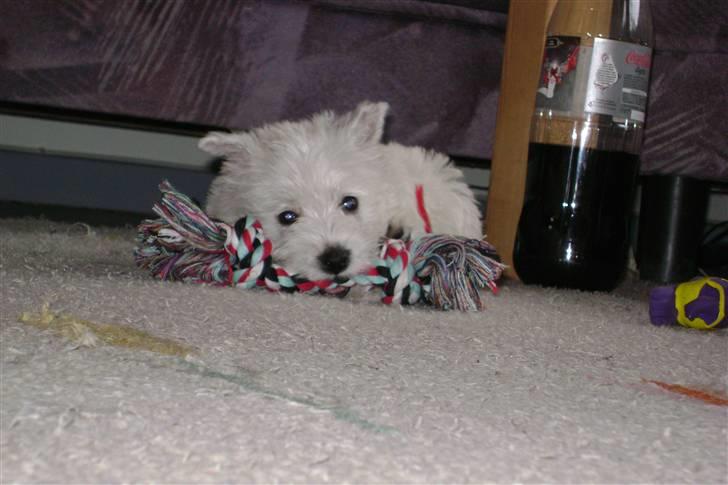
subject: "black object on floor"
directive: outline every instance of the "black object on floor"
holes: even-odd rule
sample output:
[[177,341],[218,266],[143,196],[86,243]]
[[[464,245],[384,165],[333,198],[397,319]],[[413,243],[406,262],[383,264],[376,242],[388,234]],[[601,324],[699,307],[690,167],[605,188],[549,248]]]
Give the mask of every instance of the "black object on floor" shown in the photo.
[[674,283],[688,280],[698,273],[697,260],[705,226],[710,186],[709,182],[689,177],[676,175],[649,175],[643,177],[638,244],[636,257],[641,279],[662,283]]

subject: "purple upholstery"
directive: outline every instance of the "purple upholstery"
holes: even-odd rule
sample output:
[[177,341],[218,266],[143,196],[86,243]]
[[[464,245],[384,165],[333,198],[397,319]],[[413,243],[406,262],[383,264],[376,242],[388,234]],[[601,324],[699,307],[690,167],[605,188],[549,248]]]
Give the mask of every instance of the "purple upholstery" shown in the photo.
[[389,101],[393,109],[388,133],[393,140],[426,145],[456,154],[489,157],[495,118],[506,15],[452,5],[413,1],[335,1],[319,2],[285,1],[194,0],[178,1],[99,0],[80,4],[75,0],[18,2],[14,0],[0,0],[0,28],[0,99],[245,129],[281,119],[302,117],[323,109],[346,110],[364,99]]
[[728,181],[728,0],[652,0],[656,47],[650,92],[650,100],[642,162],[642,172],[688,175],[711,180]]
[[[35,0],[27,2],[0,0],[0,100],[242,129],[282,119],[302,117],[322,109],[347,110],[363,99],[389,101],[393,112],[387,131],[389,138],[407,144],[420,144],[455,155],[486,159],[491,157],[506,19],[504,0],[323,0],[310,2],[290,0],[84,0]],[[728,2],[721,0],[653,0],[657,44],[643,164],[644,171],[675,172],[716,180],[728,180],[728,139],[726,125],[728,73]]]

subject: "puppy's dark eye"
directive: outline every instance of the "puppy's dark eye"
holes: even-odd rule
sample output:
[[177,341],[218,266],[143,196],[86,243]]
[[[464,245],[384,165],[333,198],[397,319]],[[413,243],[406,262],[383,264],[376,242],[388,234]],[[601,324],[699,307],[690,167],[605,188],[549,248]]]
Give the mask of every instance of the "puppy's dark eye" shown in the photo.
[[287,210],[278,215],[278,220],[280,224],[285,225],[290,225],[297,221],[298,215],[295,211]]
[[353,196],[345,196],[342,200],[341,205],[342,209],[346,212],[355,212],[358,207],[358,199]]

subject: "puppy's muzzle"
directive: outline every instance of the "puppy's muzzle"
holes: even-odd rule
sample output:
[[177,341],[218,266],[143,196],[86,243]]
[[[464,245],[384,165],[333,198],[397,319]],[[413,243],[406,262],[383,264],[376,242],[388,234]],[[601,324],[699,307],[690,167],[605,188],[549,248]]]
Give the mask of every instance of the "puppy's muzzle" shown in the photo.
[[334,275],[336,275],[341,273],[348,268],[351,260],[351,251],[340,245],[334,245],[326,248],[318,257],[319,267],[325,272]]

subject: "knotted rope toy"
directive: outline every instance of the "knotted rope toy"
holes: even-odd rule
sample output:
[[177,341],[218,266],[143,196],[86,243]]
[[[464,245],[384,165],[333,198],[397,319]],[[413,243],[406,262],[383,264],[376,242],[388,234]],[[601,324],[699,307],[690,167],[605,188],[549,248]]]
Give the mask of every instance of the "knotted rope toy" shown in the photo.
[[382,246],[380,256],[367,271],[347,279],[327,279],[312,281],[290,274],[273,260],[274,246],[264,235],[262,225],[256,220],[243,216],[233,226],[210,218],[187,196],[179,192],[166,180],[159,185],[163,199],[152,208],[159,218],[143,221],[138,227],[137,244],[134,251],[136,264],[159,279],[248,288],[262,287],[274,291],[345,295],[353,285],[375,286],[383,290],[382,302],[406,305],[423,302],[444,310],[455,309],[469,311],[484,309],[479,290],[487,287],[497,294],[496,280],[500,277],[505,266],[499,262],[494,248],[487,241],[461,237],[429,234],[411,241],[387,239]]

